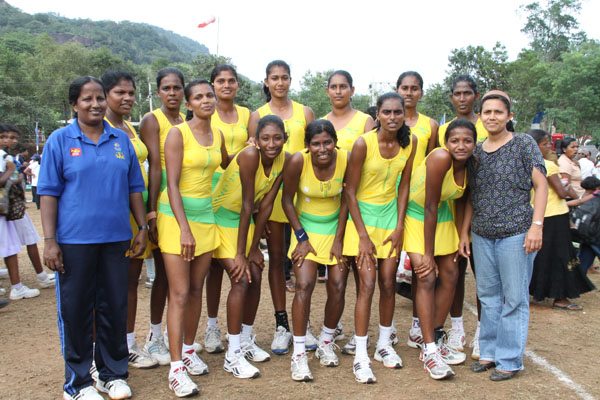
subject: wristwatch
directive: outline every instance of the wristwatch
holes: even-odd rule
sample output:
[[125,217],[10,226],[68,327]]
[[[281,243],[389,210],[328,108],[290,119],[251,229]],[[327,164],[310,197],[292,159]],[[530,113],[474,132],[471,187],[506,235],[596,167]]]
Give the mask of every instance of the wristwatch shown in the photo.
[[532,224],[542,227],[543,227],[543,222],[541,221],[532,221]]
[[147,225],[141,225],[143,226],[138,226],[138,230],[148,230],[149,228],[149,226]]

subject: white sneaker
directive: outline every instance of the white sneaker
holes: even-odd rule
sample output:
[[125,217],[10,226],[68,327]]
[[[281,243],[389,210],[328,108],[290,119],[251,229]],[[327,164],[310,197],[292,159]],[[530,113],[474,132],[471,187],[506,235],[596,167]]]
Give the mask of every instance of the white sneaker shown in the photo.
[[224,351],[224,346],[223,342],[221,338],[221,332],[218,327],[214,327],[208,326],[205,333],[205,348],[208,353],[219,353]]
[[161,365],[169,365],[171,360],[170,354],[164,342],[164,336],[159,337],[155,337],[149,338],[153,335],[149,334],[145,345],[143,349],[153,357]]
[[316,350],[318,345],[318,341],[313,335],[311,332],[309,327],[307,327],[305,338],[305,350],[308,351],[314,351]]
[[66,400],[104,400],[104,399],[93,386],[87,386],[75,394],[70,396],[67,392],[63,392],[63,399]]
[[451,377],[455,375],[453,371],[442,358],[439,352],[435,352],[424,357],[422,350],[421,352],[421,357],[424,362],[424,368],[430,375],[434,379],[439,380]]
[[306,355],[307,354],[303,353],[297,356],[293,356],[291,360],[291,373],[293,381],[305,382],[312,381],[313,377],[311,372],[308,366],[308,360]]
[[475,360],[479,360],[480,354],[479,339],[479,335],[475,336],[474,336],[473,340],[470,343],[470,347],[473,348],[471,356],[471,358]]
[[101,392],[108,394],[109,398],[113,400],[118,400],[130,398],[132,394],[131,390],[126,381],[122,379],[118,379],[112,380],[108,382],[104,382],[99,379],[96,383],[96,388]]
[[393,346],[397,345],[399,341],[397,333],[397,329],[394,327],[392,327],[392,331],[389,338],[392,345]]
[[440,338],[436,344],[437,346],[437,350],[444,362],[449,365],[458,365],[464,363],[466,359],[466,355],[462,352],[459,352],[447,346],[444,341],[445,335]]
[[260,371],[246,360],[243,351],[239,350],[234,353],[233,358],[229,358],[227,354],[225,355],[224,366],[224,370],[233,374],[237,378],[246,379],[259,377]]
[[55,278],[54,274],[47,274],[46,277],[46,279],[42,280],[38,278],[38,282],[41,288],[47,288],[54,287],[55,285]]
[[271,345],[271,349],[274,354],[281,355],[289,353],[289,349],[292,339],[292,333],[288,331],[282,326],[278,326],[275,332],[273,341]]
[[408,336],[407,345],[412,348],[420,348],[422,347],[424,342],[421,329],[415,330],[411,329]]
[[199,392],[198,387],[191,379],[188,375],[185,367],[181,367],[169,373],[169,388],[174,391],[175,395],[178,397],[185,397],[197,394]]
[[460,352],[464,352],[465,339],[465,335],[463,331],[456,329],[450,329],[448,332],[447,346],[450,348]]
[[20,289],[18,289],[12,288],[10,292],[10,296],[9,296],[11,300],[17,300],[25,298],[31,298],[36,297],[40,295],[40,291],[37,289],[31,289],[24,285],[22,285]]
[[345,337],[344,333],[343,332],[343,327],[341,323],[338,328],[336,326],[333,337],[333,342],[335,342],[339,340],[343,340]]
[[92,364],[89,370],[89,373],[94,382],[97,382],[99,379],[99,373],[96,367],[95,361],[93,360],[92,359]]
[[4,278],[8,277],[8,269],[4,269],[0,268],[0,278]]
[[397,354],[390,343],[387,345],[382,347],[378,347],[375,352],[374,357],[376,361],[382,362],[386,368],[399,369],[403,366],[402,360]]
[[6,289],[2,288],[0,288],[0,296],[2,296],[6,294]]
[[255,339],[256,335],[253,335],[250,339],[241,343],[241,348],[242,352],[247,359],[251,361],[258,362],[265,362],[270,360],[270,355],[265,351],[259,347],[256,343]]
[[376,383],[376,378],[373,373],[370,366],[370,360],[367,358],[359,360],[354,359],[353,369],[356,381],[360,383],[364,383],[369,384]]
[[339,359],[335,351],[336,347],[338,349],[340,348],[333,342],[326,343],[323,341],[319,341],[318,346],[316,352],[316,356],[320,361],[320,365],[331,367],[335,367],[339,365]]
[[[350,355],[355,355],[356,346],[355,337],[355,333],[353,333],[353,334],[346,344],[343,346],[341,351],[343,354]],[[370,345],[370,335],[367,340],[367,349]]]
[[144,284],[146,288],[152,289],[154,280],[155,279],[151,279],[147,277]]
[[197,376],[207,374],[209,371],[208,366],[199,358],[197,354],[193,349],[188,352],[184,352],[182,355],[182,360],[189,374]]
[[137,343],[134,344],[130,350],[129,348],[129,355],[128,366],[141,369],[149,369],[158,366],[158,361],[152,357],[149,353],[138,347]]

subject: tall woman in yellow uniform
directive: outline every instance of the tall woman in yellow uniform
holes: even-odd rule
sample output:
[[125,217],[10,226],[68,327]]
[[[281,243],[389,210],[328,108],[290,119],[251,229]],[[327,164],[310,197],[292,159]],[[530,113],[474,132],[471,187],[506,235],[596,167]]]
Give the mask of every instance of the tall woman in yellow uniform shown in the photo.
[[157,211],[159,194],[166,186],[166,178],[164,154],[164,145],[168,132],[173,126],[184,122],[185,116],[179,111],[184,97],[184,75],[178,68],[164,68],[159,70],[156,79],[157,93],[162,103],[161,107],[145,115],[140,124],[140,136],[148,150],[148,159],[149,167],[147,208],[148,212],[149,238],[155,246],[153,250],[156,274],[152,289],[150,303],[150,331],[147,337],[144,349],[163,366],[169,364],[170,358],[168,350],[164,342],[161,323],[168,290],[168,284],[161,252],[157,247],[158,241],[156,226]]
[[[246,298],[250,286],[260,288],[264,260],[258,244],[272,210],[274,201],[283,178],[283,169],[287,153],[282,151],[286,138],[285,128],[281,119],[273,114],[262,118],[259,122],[255,139],[258,147],[250,146],[239,152],[231,162],[220,179],[214,191],[213,209],[221,243],[212,256],[227,270],[231,283],[231,287],[227,301],[228,350],[225,358],[224,369],[238,378],[253,378],[259,375],[259,370],[247,362],[246,358],[258,362],[266,361],[270,359],[268,354],[257,346],[252,332],[256,311],[256,304]],[[260,203],[255,230],[252,215],[255,203]]]
[[[227,64],[221,64],[212,69],[210,81],[215,91],[217,101],[216,112],[212,115],[211,124],[213,132],[221,132],[225,139],[225,143],[229,156],[235,155],[243,149],[248,139],[248,127],[250,112],[248,108],[233,103],[240,85],[235,67]],[[207,327],[205,335],[205,348],[208,353],[222,352],[224,348],[217,319],[220,299],[223,269],[216,260],[211,263],[211,268],[207,277],[206,291],[207,305]],[[212,187],[215,188],[224,171],[220,166],[213,174]]]
[[[396,93],[392,92],[382,95],[377,102],[377,118],[379,122],[377,128],[361,136],[354,144],[348,167],[345,195],[351,217],[347,224],[344,239],[344,255],[355,257],[360,279],[360,285],[355,310],[356,349],[353,367],[356,381],[363,383],[375,383],[376,379],[370,368],[370,362],[367,352],[367,337],[372,297],[377,279],[380,290],[380,331],[375,358],[389,368],[401,368],[402,362],[391,345],[392,322],[395,302],[395,277],[399,255],[402,249],[404,219],[408,198],[409,186],[417,140],[404,122],[404,99]],[[403,176],[397,190],[396,185],[399,173]]]
[[[109,71],[101,77],[107,93],[107,107],[105,119],[110,125],[124,131],[128,136],[135,150],[146,188],[148,184],[147,174],[143,164],[148,154],[147,148],[138,136],[134,127],[124,118],[130,114],[135,101],[135,94],[136,88],[134,80],[130,73],[119,71]],[[139,257],[130,259],[130,266],[128,284],[127,322],[127,341],[129,353],[129,366],[137,368],[151,368],[157,366],[158,362],[145,351],[137,346],[135,339],[135,324],[137,305],[137,289],[143,260],[151,256],[151,244],[147,243],[146,251]],[[131,213],[130,215],[130,224],[135,238],[139,227]],[[145,205],[147,199],[147,189],[142,194]]]
[[[304,149],[304,132],[307,124],[314,120],[313,111],[308,107],[293,101],[288,97],[291,81],[290,68],[288,64],[281,60],[275,60],[267,65],[263,89],[267,98],[267,103],[251,114],[249,126],[249,137],[254,136],[259,119],[267,115],[274,114],[280,117],[284,123],[288,138],[283,150],[291,154]],[[284,224],[288,222],[281,206],[281,190],[277,196],[269,222],[270,235],[268,237],[269,267],[269,284],[275,311],[276,329],[271,349],[276,354],[284,354],[288,352],[292,336],[290,331],[286,309],[284,260],[286,248]],[[260,293],[250,289],[249,296],[258,307],[258,300]]]
[[[375,122],[371,116],[353,108],[351,102],[351,98],[354,93],[353,80],[351,74],[343,70],[339,70],[332,73],[328,78],[326,92],[329,96],[332,107],[332,111],[323,118],[331,121],[336,131],[338,140],[336,145],[341,149],[346,150],[350,152],[356,139],[366,132],[368,132],[375,128]],[[354,334],[343,347],[342,352],[346,354],[354,354],[355,350]],[[352,266],[355,282],[355,286],[358,296],[359,280],[358,273],[354,263],[348,263]],[[337,300],[341,302],[342,314],[344,306],[344,298]],[[342,330],[341,323],[338,322],[337,329]],[[347,276],[344,279],[344,287],[347,281]],[[342,294],[345,296],[345,289]]]
[[212,206],[212,175],[218,166],[226,167],[228,159],[223,137],[220,132],[213,132],[210,126],[211,117],[215,110],[216,100],[212,86],[205,79],[189,82],[185,89],[186,107],[193,111],[193,118],[170,129],[165,144],[165,157],[167,177],[167,188],[160,194],[158,220],[159,245],[163,254],[169,285],[169,302],[167,315],[171,360],[171,369],[169,375],[169,385],[178,397],[197,393],[197,387],[186,374],[199,375],[207,373],[209,368],[197,357],[193,346],[201,311],[202,289],[210,264],[213,250],[218,247],[219,241]]
[[341,200],[348,155],[346,150],[336,149],[337,136],[333,125],[328,120],[315,120],[307,126],[305,137],[306,151],[295,153],[286,166],[284,178],[283,207],[294,231],[288,255],[292,259],[296,280],[296,289],[292,307],[292,314],[294,333],[293,339],[294,347],[291,363],[292,379],[296,381],[311,381],[312,377],[305,351],[306,333],[309,318],[311,298],[316,281],[318,264],[329,266],[328,297],[325,309],[325,319],[316,354],[323,366],[337,366],[339,361],[334,349],[333,334],[343,309],[343,295],[347,273],[342,257],[343,236],[347,217],[347,208]]
[[[445,141],[447,148],[436,149],[426,157],[423,163],[417,167],[412,175],[408,206],[405,219],[404,248],[410,258],[418,283],[414,301],[420,321],[424,339],[421,354],[425,369],[433,379],[445,379],[455,374],[447,364],[459,364],[465,361],[465,354],[445,347],[443,326],[451,305],[458,275],[457,254],[459,238],[454,216],[450,202],[463,198],[467,182],[466,163],[475,161],[472,156],[476,141],[476,131],[474,126],[469,120],[459,119],[451,123],[445,133]],[[456,202],[456,212],[462,220],[464,213],[464,201]]]

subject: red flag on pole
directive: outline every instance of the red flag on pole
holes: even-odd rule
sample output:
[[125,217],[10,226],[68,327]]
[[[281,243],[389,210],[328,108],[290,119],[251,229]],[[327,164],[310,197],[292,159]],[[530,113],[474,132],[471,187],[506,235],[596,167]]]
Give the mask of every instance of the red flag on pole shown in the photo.
[[216,17],[214,16],[213,16],[202,22],[198,25],[198,28],[203,28],[216,21]]

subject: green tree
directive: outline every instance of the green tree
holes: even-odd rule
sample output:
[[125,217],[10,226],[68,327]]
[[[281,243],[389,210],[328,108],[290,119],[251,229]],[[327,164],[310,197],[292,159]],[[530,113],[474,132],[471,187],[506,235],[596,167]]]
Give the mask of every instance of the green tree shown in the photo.
[[449,97],[450,92],[449,88],[442,84],[436,83],[427,88],[423,97],[418,106],[418,111],[438,121],[440,121],[445,114],[447,121],[452,118],[455,114],[452,103],[450,102]]
[[326,115],[331,109],[331,104],[328,96],[325,90],[327,85],[327,80],[333,71],[331,70],[312,73],[309,69],[303,76],[300,83],[301,89],[299,92],[290,96],[295,100],[307,106],[311,107],[317,119]]

